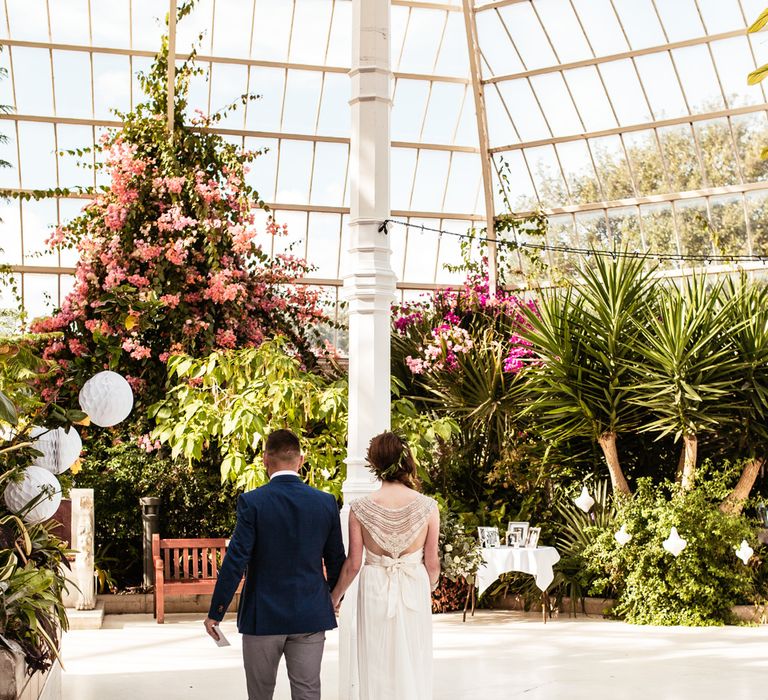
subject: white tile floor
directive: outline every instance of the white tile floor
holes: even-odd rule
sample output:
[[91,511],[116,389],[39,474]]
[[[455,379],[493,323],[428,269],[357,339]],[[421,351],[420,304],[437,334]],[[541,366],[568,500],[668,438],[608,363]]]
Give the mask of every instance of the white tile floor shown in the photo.
[[[768,700],[768,627],[689,628],[636,627],[589,618],[553,620],[545,626],[537,617],[525,617],[518,613],[482,611],[464,625],[458,615],[435,616],[435,700],[497,700],[516,698],[537,700]],[[161,627],[147,615],[107,616],[103,630],[70,632],[64,638],[64,700],[166,700],[187,699],[240,700],[245,698],[239,639],[233,620],[227,619],[222,628],[234,645],[220,649],[204,636],[199,615],[170,615]],[[337,698],[338,636],[334,631],[328,635],[323,671],[323,698]],[[285,670],[281,668],[274,700],[287,700],[290,696]]]

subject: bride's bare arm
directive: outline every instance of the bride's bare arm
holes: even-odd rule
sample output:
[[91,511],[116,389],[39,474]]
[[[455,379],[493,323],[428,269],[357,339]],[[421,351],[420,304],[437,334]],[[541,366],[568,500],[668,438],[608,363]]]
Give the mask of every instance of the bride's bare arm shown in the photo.
[[428,573],[430,583],[433,589],[437,586],[440,574],[440,562],[438,548],[440,525],[439,509],[435,507],[432,512],[429,518],[427,535],[424,547],[424,563]]
[[362,563],[363,543],[361,525],[354,512],[350,511],[349,518],[349,547],[346,560],[343,566],[338,580],[331,594],[334,608],[338,608],[341,600],[347,590],[359,572]]

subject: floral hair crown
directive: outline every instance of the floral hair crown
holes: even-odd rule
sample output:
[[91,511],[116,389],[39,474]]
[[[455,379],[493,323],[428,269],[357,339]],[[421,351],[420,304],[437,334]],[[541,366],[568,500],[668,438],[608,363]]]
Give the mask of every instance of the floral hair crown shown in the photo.
[[409,453],[408,445],[404,438],[398,436],[401,443],[402,449],[401,453],[398,459],[385,469],[378,473],[379,478],[383,480],[394,477],[398,473],[403,470],[405,466],[404,461],[407,457]]

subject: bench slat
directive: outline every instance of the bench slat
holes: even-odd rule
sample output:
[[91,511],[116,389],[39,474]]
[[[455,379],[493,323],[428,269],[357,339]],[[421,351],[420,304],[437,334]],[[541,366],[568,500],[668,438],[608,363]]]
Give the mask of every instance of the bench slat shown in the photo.
[[192,559],[192,564],[193,578],[197,580],[200,578],[199,573],[199,561],[201,552],[200,548],[196,547],[191,551],[193,552]]
[[226,547],[227,542],[226,538],[191,538],[189,539],[160,539],[160,545],[161,549],[170,549],[182,547]]

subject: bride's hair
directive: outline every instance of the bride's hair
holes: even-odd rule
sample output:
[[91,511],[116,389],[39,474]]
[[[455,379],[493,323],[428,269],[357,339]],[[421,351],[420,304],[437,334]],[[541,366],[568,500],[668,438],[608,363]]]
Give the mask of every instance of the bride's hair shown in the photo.
[[367,453],[367,460],[373,473],[383,481],[398,482],[417,491],[420,485],[417,475],[417,466],[415,460],[407,443],[403,438],[392,432],[387,431],[372,438]]

